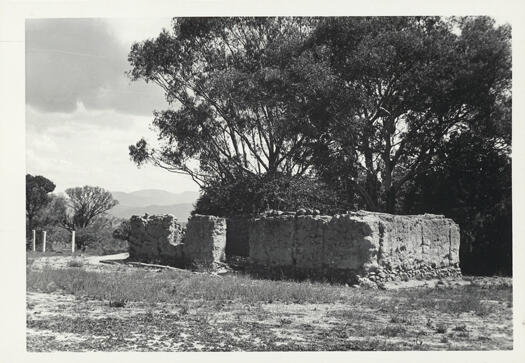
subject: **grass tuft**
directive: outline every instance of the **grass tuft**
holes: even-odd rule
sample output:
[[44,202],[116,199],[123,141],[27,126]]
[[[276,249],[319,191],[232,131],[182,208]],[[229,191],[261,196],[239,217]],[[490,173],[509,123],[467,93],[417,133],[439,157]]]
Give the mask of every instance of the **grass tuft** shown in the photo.
[[407,333],[407,329],[404,326],[395,324],[397,325],[387,325],[380,334],[387,337],[396,337],[405,335]]
[[436,332],[440,334],[445,334],[447,332],[447,328],[446,324],[442,323],[439,323],[436,327]]
[[74,258],[76,259],[69,260],[67,263],[67,265],[68,267],[77,268],[83,267],[84,263],[82,260],[78,259]]

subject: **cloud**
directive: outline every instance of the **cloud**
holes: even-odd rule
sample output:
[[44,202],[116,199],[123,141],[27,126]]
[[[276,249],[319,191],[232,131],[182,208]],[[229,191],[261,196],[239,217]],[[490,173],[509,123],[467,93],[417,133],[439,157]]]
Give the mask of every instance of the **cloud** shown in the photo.
[[[135,143],[142,136],[151,139],[155,138],[154,133],[149,129],[150,117],[126,115],[112,110],[89,112],[80,103],[78,110],[71,113],[56,113],[42,112],[28,105],[27,116],[28,121],[26,131],[26,168],[28,173],[46,176],[57,185],[57,191],[62,191],[69,187],[85,185],[97,185],[110,190],[129,191],[154,188],[177,192],[188,190],[198,190],[198,186],[187,176],[170,173],[162,169],[148,165],[139,169],[130,159],[128,153],[128,146]],[[126,127],[107,127],[111,123],[126,124]]]
[[150,128],[153,110],[167,108],[160,87],[142,82],[131,82],[124,74],[129,67],[127,63],[127,54],[132,42],[155,36],[170,21],[106,19],[32,19],[26,21],[26,169],[28,173],[46,176],[56,184],[58,193],[70,187],[86,185],[97,185],[113,191],[129,191],[154,188],[177,192],[199,189],[190,177],[172,173],[147,165],[139,169],[129,158],[128,147],[144,136],[155,143],[156,135]]
[[[124,113],[140,115],[150,115],[154,109],[161,109],[167,107],[160,87],[140,81],[131,82],[124,73],[130,68],[127,59],[131,39],[124,40],[122,33],[116,31],[110,20],[100,19],[28,19],[26,23],[26,103],[41,111],[48,112],[73,112],[80,101],[89,110],[106,110],[113,109]],[[148,29],[148,34],[152,34],[151,25]],[[137,36],[141,32],[137,31],[131,36]]]

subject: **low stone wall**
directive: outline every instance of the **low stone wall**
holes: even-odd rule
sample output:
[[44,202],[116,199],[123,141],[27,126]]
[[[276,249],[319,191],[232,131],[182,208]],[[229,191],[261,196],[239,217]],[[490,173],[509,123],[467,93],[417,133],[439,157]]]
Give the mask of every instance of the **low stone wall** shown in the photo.
[[176,218],[171,215],[147,215],[143,216],[131,216],[129,223],[130,230],[128,238],[130,259],[137,261],[152,262],[157,262],[175,266],[183,264],[183,244],[182,246],[183,231],[182,227],[177,222]]
[[190,263],[206,266],[210,266],[214,262],[225,261],[226,233],[226,220],[215,216],[199,215],[193,215],[188,221],[185,234],[183,251],[185,260]]
[[436,215],[402,216],[361,211],[342,215],[331,216],[311,215],[284,215],[255,218],[249,225],[249,234],[250,256],[254,263],[264,266],[291,268],[301,271],[309,270],[328,275],[343,272],[358,279],[364,277],[374,281],[450,276],[459,274],[459,227],[452,220]]
[[249,257],[249,224],[250,218],[240,216],[236,217],[227,218],[226,221],[227,226],[226,233],[226,252],[225,250],[227,256],[234,256]]

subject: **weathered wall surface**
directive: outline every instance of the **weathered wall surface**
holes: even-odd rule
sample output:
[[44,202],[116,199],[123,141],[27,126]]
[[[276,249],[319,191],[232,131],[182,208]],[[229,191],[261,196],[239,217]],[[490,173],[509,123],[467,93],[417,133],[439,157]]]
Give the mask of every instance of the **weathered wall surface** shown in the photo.
[[223,261],[225,257],[226,235],[226,223],[225,219],[212,216],[195,215],[189,219],[185,230],[173,215],[147,215],[143,217],[133,215],[130,220],[129,247],[130,259],[147,262],[160,262],[175,266],[185,266],[195,264],[209,266],[214,262]]
[[[283,267],[298,271],[320,272],[328,276],[336,276],[342,271],[353,276],[366,277],[373,281],[449,276],[459,274],[459,226],[449,219],[435,215],[401,216],[360,211],[337,216],[307,215],[303,213],[278,213],[250,220],[243,218],[228,223],[224,218],[211,216],[195,215],[190,218],[185,231],[172,215],[132,217],[130,221],[129,246],[131,260],[156,261],[175,266],[199,265],[210,266],[215,262],[224,261],[227,253],[227,236],[237,244],[230,245],[229,250],[236,249],[242,253],[249,254],[250,259],[257,265],[269,267]],[[245,248],[248,240],[249,250]]]
[[295,217],[291,216],[285,216],[276,218],[271,217],[267,218],[255,219],[250,225],[249,234],[250,256],[255,262],[272,266],[272,265],[283,266],[293,265],[293,251],[294,245]]
[[459,226],[450,219],[434,215],[410,216],[395,216],[383,214],[376,214],[383,231],[378,230],[381,253],[378,257],[380,263],[387,266],[399,266],[405,264],[412,264],[417,261],[422,261],[439,266],[447,266],[459,262]]
[[188,221],[184,238],[183,252],[185,260],[190,263],[209,266],[214,262],[225,261],[226,233],[226,220],[215,216],[199,215],[194,215]]
[[146,215],[142,217],[133,215],[130,219],[130,231],[128,239],[130,259],[148,262],[161,262],[172,265],[178,265],[182,263],[183,257],[182,242],[183,232],[182,228],[173,215]]
[[290,252],[292,256],[292,260],[298,268],[317,269],[322,268],[324,264],[324,260],[323,256],[327,253],[324,242],[326,229],[325,225],[329,218],[323,217],[298,216],[293,223],[294,216],[287,217],[294,225],[293,240],[292,246],[290,246]]
[[246,217],[231,217],[226,220],[227,227],[226,232],[226,252],[225,250],[227,256],[238,256],[249,257],[249,224],[250,218]]
[[432,276],[437,269],[444,274],[457,274],[459,261],[459,227],[452,220],[435,215],[401,216],[360,211],[342,215],[331,216],[307,215],[290,215],[256,218],[250,223],[249,234],[250,256],[255,263],[267,266],[292,266],[299,269],[338,270],[353,271],[357,274],[368,276],[373,280],[406,279]]

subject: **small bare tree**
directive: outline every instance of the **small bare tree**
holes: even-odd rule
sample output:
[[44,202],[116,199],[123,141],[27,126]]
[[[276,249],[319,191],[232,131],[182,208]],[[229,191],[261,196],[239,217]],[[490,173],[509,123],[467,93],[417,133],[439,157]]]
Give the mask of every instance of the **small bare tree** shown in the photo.
[[87,227],[96,217],[104,214],[119,203],[114,199],[111,193],[100,187],[84,186],[80,187],[70,188],[65,191],[68,197],[68,206],[71,212],[67,220],[68,227],[73,230]]

